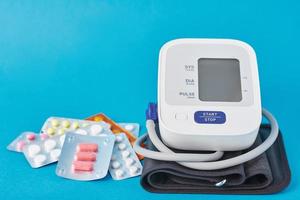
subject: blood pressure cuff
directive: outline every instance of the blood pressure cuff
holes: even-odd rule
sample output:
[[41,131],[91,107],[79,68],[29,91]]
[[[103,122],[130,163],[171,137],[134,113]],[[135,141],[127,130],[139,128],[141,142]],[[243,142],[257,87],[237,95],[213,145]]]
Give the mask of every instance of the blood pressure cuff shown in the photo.
[[[277,193],[289,185],[291,175],[286,155],[281,133],[279,131],[279,135],[276,141],[265,153],[254,159],[243,164],[225,169],[209,171],[199,170],[194,170],[180,165],[175,162],[152,160],[154,159],[145,158],[143,172],[141,176],[141,185],[147,190],[151,192],[162,193],[202,193],[225,194],[268,194]],[[264,139],[267,138],[270,132],[270,127],[267,125],[261,125],[258,136],[250,150],[261,144]],[[243,153],[243,151],[239,151],[235,152],[225,152],[223,159],[234,157]],[[155,151],[156,149],[148,138],[147,147]]]

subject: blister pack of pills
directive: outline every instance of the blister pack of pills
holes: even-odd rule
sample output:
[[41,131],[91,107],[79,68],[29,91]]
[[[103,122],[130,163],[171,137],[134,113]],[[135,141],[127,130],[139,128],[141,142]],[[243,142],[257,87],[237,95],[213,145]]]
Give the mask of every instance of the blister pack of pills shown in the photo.
[[[138,123],[117,123],[126,130],[128,131],[137,137],[139,136],[140,126]],[[137,154],[138,158],[141,160],[145,159],[144,158],[144,156]],[[132,143],[131,143],[132,145],[134,144]]]
[[59,157],[60,157],[61,149],[63,145],[65,137],[65,135],[57,135],[50,138],[47,138],[43,140],[34,141],[27,145],[23,147],[23,152],[27,160],[33,169],[34,168],[38,168],[49,164],[58,161]]
[[22,133],[19,136],[13,140],[7,147],[8,150],[18,152],[22,152],[24,147],[25,146],[35,141],[43,140],[49,137],[45,134],[37,134],[33,132],[29,131],[27,131]]
[[41,130],[42,133],[46,133],[50,136],[58,135],[62,135],[66,133],[67,132],[72,132],[84,135],[90,135],[95,136],[103,133],[106,132],[106,133],[111,132],[110,128],[110,124],[103,122],[94,122],[92,121],[75,119],[58,117],[51,117],[46,120]]
[[104,178],[107,174],[115,140],[115,136],[112,134],[101,134],[97,136],[80,135],[75,133],[67,133],[62,151],[61,156],[57,165],[56,172],[57,175],[65,178],[84,181],[93,180]]
[[127,137],[131,143],[134,143],[137,138],[134,134],[124,128],[108,117],[104,114],[102,113],[98,113],[100,114],[97,114],[87,118],[86,120],[94,121],[95,122],[103,122],[109,124],[110,124],[110,128],[113,133],[116,134],[121,133],[125,133]]
[[140,175],[142,172],[142,166],[139,159],[136,154],[131,145],[128,139],[124,133],[121,133],[116,135],[116,139],[113,151],[113,154],[111,158],[111,162],[110,164],[109,171],[111,175],[114,180],[120,180]]
[[139,133],[140,125],[137,123],[118,123],[119,125],[125,129],[130,132],[136,137],[140,136],[139,135]]

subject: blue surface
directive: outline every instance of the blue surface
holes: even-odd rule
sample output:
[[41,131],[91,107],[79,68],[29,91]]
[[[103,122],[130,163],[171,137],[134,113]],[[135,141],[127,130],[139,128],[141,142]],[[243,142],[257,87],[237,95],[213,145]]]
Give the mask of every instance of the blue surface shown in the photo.
[[[300,17],[299,13],[300,5],[299,1],[261,1],[257,0],[245,1],[135,1],[29,1],[2,1],[0,3],[0,131],[0,199],[39,198],[54,199],[131,199],[197,199],[295,199],[300,197],[299,180],[300,175],[299,148],[300,133],[295,125],[300,122],[296,115],[300,111],[299,104],[300,91],[299,75]],[[291,169],[293,174],[290,186],[279,194],[264,196],[178,195],[164,195],[148,193],[141,188],[138,178],[121,181],[112,181],[109,177],[103,180],[90,182],[79,182],[62,179],[54,174],[55,165],[32,170],[21,154],[13,153],[6,150],[6,145],[22,131],[27,130],[38,131],[46,118],[53,115],[77,118],[83,118],[98,112],[103,112],[117,121],[138,122],[144,125],[144,111],[148,102],[156,100],[157,63],[159,49],[166,41],[182,37],[233,38],[243,40],[251,44],[256,51],[258,57],[263,105],[273,112],[278,119],[283,133]]]

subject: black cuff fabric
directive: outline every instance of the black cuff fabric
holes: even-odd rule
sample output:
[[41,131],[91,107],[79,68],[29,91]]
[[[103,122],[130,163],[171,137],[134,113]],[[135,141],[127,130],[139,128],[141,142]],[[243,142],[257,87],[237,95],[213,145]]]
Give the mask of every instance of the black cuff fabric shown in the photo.
[[[290,171],[281,134],[280,132],[276,141],[267,152],[256,158],[243,164],[225,169],[209,171],[195,170],[184,167],[174,162],[159,161],[145,158],[143,172],[141,178],[141,185],[147,190],[151,192],[164,193],[203,193],[226,194],[269,194],[278,192],[284,189],[290,182]],[[259,145],[270,134],[270,127],[267,125],[261,125],[258,136],[254,144],[250,149],[254,148]],[[225,159],[239,155],[243,153],[243,151],[238,151],[236,152],[226,152],[222,159]],[[147,143],[147,148],[155,150],[150,140]]]

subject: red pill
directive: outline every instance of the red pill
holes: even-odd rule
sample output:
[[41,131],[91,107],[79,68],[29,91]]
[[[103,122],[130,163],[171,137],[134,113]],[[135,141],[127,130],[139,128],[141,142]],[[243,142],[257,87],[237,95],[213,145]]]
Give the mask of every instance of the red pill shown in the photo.
[[49,136],[47,134],[43,133],[41,135],[40,133],[40,138],[43,140],[47,139]]
[[35,134],[31,133],[30,133],[26,135],[26,138],[31,141],[35,140]]
[[77,146],[77,151],[80,152],[97,152],[98,150],[98,144],[92,143],[82,143],[78,145]]
[[73,161],[73,169],[76,173],[76,171],[89,172],[93,171],[93,168],[94,162],[84,161]]
[[97,154],[93,152],[77,152],[75,158],[75,160],[80,161],[96,161],[96,156]]
[[16,147],[18,151],[22,151],[24,147],[26,144],[24,141],[19,141],[16,146]]

